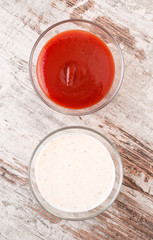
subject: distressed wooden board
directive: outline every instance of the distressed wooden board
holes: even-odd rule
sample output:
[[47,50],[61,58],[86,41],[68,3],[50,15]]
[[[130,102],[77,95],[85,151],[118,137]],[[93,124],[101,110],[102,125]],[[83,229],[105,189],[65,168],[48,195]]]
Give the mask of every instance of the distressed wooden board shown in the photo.
[[[0,0],[0,27],[1,31],[0,38],[0,143],[0,236],[0,240],[40,240],[58,240],[89,239],[93,240],[106,239],[153,239],[153,110],[153,44],[153,5],[151,0],[142,1],[138,0],[116,0],[110,1],[102,0],[57,0],[47,1],[37,0],[19,1]],[[28,70],[28,61],[31,49],[38,36],[48,27],[56,22],[68,18],[82,18],[95,21],[108,29],[117,39],[123,52],[125,65],[124,81],[119,92],[113,101],[102,110],[90,115],[79,117],[66,116],[55,112],[48,108],[36,95],[31,85]],[[124,166],[124,176],[123,185],[120,193],[113,205],[104,213],[93,219],[77,222],[64,221],[48,214],[38,206],[31,193],[29,188],[27,174],[29,160],[33,150],[42,138],[51,131],[62,126],[78,125],[91,127],[101,132],[113,141],[121,155]]]

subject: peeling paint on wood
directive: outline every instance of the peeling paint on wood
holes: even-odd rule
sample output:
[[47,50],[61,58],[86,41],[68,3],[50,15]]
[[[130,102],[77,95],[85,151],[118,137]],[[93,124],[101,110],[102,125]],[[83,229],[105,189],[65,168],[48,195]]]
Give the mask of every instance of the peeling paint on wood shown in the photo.
[[[1,30],[0,69],[1,74],[0,81],[0,179],[0,215],[1,219],[0,230],[0,240],[7,240],[51,240],[67,240],[80,239],[85,240],[116,239],[149,240],[153,239],[153,139],[152,135],[153,129],[153,67],[153,48],[152,44],[153,34],[151,27],[153,23],[153,5],[151,0],[142,1],[138,0],[134,1],[80,0],[69,0],[45,1],[1,0],[0,5],[1,11],[0,22]],[[30,52],[34,43],[40,34],[48,27],[57,22],[68,18],[83,18],[96,22],[109,30],[117,40],[123,52],[125,65],[124,81],[119,92],[112,102],[102,110],[90,115],[78,117],[66,116],[55,112],[47,107],[36,95],[31,84],[28,71],[28,64]],[[79,125],[93,128],[105,135],[115,144],[122,158],[124,167],[124,177],[121,191],[113,205],[102,214],[92,219],[80,222],[70,222],[59,219],[49,214],[38,205],[33,197],[28,184],[28,166],[33,150],[43,137],[55,129],[72,125]]]

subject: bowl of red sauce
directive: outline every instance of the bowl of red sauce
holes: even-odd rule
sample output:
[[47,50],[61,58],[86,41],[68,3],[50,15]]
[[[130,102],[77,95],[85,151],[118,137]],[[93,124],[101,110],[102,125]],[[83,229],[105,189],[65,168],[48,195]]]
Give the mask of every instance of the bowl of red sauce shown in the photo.
[[35,90],[40,98],[51,108],[61,113],[73,115],[83,115],[92,113],[106,106],[114,97],[118,91],[121,85],[123,77],[123,58],[120,47],[114,37],[108,31],[96,23],[85,20],[72,19],[59,22],[53,25],[44,31],[37,40],[33,47],[30,57],[29,66],[31,80]]

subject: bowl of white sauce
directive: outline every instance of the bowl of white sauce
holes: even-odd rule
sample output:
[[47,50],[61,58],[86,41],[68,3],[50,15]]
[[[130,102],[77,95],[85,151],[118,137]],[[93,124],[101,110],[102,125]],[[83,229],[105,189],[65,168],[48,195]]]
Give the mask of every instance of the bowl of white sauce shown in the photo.
[[46,136],[39,144],[33,152],[29,166],[29,182],[33,194],[38,203],[48,212],[62,219],[75,220],[84,220],[98,215],[106,210],[114,201],[119,193],[123,177],[123,170],[121,158],[115,146],[103,135],[95,130],[83,127],[67,127],[55,131]]

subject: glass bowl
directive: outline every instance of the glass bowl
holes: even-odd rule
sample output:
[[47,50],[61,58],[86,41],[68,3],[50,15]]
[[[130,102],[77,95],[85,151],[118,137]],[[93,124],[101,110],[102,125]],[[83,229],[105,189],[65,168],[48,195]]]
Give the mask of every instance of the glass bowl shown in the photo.
[[[92,113],[106,106],[114,97],[118,91],[121,85],[123,77],[123,68],[124,70],[123,62],[123,58],[120,47],[114,37],[105,29],[101,26],[93,22],[85,20],[80,20],[75,19],[71,20],[67,20],[59,22],[53,25],[44,31],[37,40],[32,49],[30,57],[29,66],[30,75],[34,89],[43,102],[53,109],[57,111],[65,114],[76,115],[83,115]],[[82,30],[87,31],[95,35],[101,39],[107,46],[111,52],[114,60],[115,68],[115,74],[113,83],[110,90],[104,98],[96,104],[86,108],[78,109],[72,109],[66,108],[56,104],[47,97],[42,90],[40,86],[37,78],[36,67],[38,58],[41,51],[44,45],[52,38],[56,35],[62,32],[69,30],[74,30],[72,29],[78,30]]]
[[[33,152],[29,166],[29,181],[32,193],[37,201],[41,206],[43,208],[48,212],[53,215],[62,219],[73,220],[84,220],[89,218],[94,217],[105,211],[114,201],[119,193],[123,178],[123,173],[122,162],[119,154],[115,147],[105,136],[98,132],[92,129],[83,127],[76,126],[68,127],[57,130],[53,132],[48,135],[41,141]],[[57,209],[49,204],[42,195],[39,189],[36,178],[36,170],[38,159],[43,148],[51,141],[59,136],[60,136],[69,133],[81,133],[86,134],[93,137],[98,140],[106,147],[110,154],[114,164],[115,170],[115,179],[113,187],[109,195],[106,200],[97,207],[93,208],[93,209],[82,212],[67,212]]]

